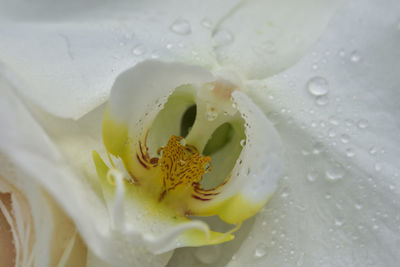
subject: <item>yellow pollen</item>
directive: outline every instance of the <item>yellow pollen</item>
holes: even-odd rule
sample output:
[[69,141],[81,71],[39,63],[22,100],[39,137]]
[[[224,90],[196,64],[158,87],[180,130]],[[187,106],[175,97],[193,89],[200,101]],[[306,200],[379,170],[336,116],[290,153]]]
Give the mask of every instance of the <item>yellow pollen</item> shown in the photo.
[[166,146],[162,150],[161,163],[162,181],[163,191],[160,197],[160,201],[167,192],[174,189],[180,185],[192,185],[201,181],[203,174],[211,171],[210,157],[200,155],[198,151],[194,146],[187,145],[183,145],[179,142],[184,138],[177,136],[171,136]]

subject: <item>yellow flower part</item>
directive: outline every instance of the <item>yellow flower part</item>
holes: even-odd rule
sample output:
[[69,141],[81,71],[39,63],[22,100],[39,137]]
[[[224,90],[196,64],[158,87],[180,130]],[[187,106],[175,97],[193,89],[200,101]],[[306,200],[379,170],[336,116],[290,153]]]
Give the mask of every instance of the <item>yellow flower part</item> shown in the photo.
[[[198,246],[222,243],[234,239],[233,233],[240,228],[241,223],[258,212],[270,198],[282,169],[281,155],[279,138],[274,129],[261,111],[241,90],[239,86],[222,78],[217,78],[202,68],[173,63],[150,61],[141,64],[121,75],[114,85],[108,105],[105,112],[103,124],[103,140],[107,153],[101,156],[95,151],[93,157],[103,190],[104,196],[114,219],[114,227],[133,227],[137,230],[147,232],[153,241],[159,238],[158,242],[149,242],[148,248],[154,252],[159,253],[183,246]],[[210,230],[210,226],[194,217],[215,215],[232,226],[222,233]],[[137,223],[138,218],[145,223]],[[104,162],[105,157],[109,163]]]

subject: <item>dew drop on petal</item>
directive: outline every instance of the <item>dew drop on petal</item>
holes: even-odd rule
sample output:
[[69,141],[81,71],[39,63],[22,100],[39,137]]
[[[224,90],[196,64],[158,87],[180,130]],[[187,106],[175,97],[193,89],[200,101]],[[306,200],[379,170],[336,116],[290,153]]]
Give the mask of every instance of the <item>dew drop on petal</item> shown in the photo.
[[256,258],[259,258],[264,257],[267,253],[268,248],[266,244],[264,243],[259,243],[256,247],[254,254],[255,259]]
[[355,63],[359,62],[361,58],[358,52],[359,51],[353,51],[350,56],[350,61],[354,63]]
[[240,141],[240,144],[243,148],[246,144],[246,141],[247,140],[243,139]]
[[357,203],[354,205],[355,209],[360,210],[364,207],[360,204],[358,203]]
[[170,27],[171,31],[177,34],[182,35],[187,35],[191,33],[191,27],[188,21],[184,19],[178,19],[174,21]]
[[307,179],[309,182],[313,182],[317,179],[318,175],[318,173],[314,171],[312,171],[307,174]]
[[307,88],[310,93],[315,96],[320,96],[325,95],[327,94],[329,90],[329,86],[328,82],[325,78],[317,76],[312,78],[307,82]]
[[344,224],[344,221],[342,219],[336,218],[334,222],[335,226],[340,227]]
[[350,158],[355,156],[355,153],[353,149],[351,148],[347,148],[346,151],[346,156]]
[[205,28],[210,29],[214,26],[213,25],[212,21],[208,18],[204,18],[201,22],[201,25]]
[[342,167],[338,164],[333,164],[333,165],[329,167],[326,171],[326,176],[328,180],[335,181],[343,178],[344,176],[344,171]]
[[225,46],[233,42],[234,38],[232,33],[229,31],[225,29],[219,29],[213,34],[212,39],[213,37],[214,46],[217,47]]
[[368,126],[368,121],[364,119],[360,119],[362,120],[359,120],[357,124],[358,128],[363,129],[367,128]]
[[135,46],[132,50],[132,54],[136,56],[139,56],[144,54],[145,52],[145,47],[142,45],[139,45]]
[[324,150],[324,145],[322,143],[318,142],[314,144],[312,152],[313,152],[313,154],[317,155],[323,152]]
[[340,138],[341,142],[344,143],[348,143],[350,139],[349,135],[345,134],[342,134]]

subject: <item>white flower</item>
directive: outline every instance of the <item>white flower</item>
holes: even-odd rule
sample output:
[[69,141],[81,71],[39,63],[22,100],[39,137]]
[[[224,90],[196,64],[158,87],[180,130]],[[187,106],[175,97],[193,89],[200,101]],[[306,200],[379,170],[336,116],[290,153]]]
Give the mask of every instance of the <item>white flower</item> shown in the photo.
[[[23,9],[4,8],[0,30],[4,37],[0,44],[0,58],[9,71],[5,74],[25,98],[48,135],[47,137],[32,118],[8,105],[8,98],[3,98],[1,103],[13,112],[1,112],[2,125],[17,125],[14,135],[2,130],[0,148],[17,166],[40,182],[59,203],[76,224],[82,236],[95,255],[120,266],[130,264],[165,265],[172,253],[156,256],[134,243],[132,237],[122,236],[110,226],[109,211],[102,199],[102,188],[96,183],[90,151],[101,151],[100,136],[101,108],[88,112],[105,100],[116,76],[126,69],[145,59],[157,57],[165,61],[179,61],[203,66],[215,73],[227,70],[240,76],[244,90],[274,123],[283,145],[286,176],[280,180],[277,191],[265,210],[244,225],[236,240],[219,246],[210,251],[205,249],[180,249],[170,261],[171,266],[186,265],[199,260],[213,265],[250,266],[395,266],[399,260],[399,196],[398,167],[399,113],[398,106],[399,32],[396,1],[388,1],[384,4],[355,0],[347,3],[327,26],[327,30],[310,52],[306,52],[318,37],[340,3],[329,1],[264,1],[206,3],[161,1],[150,8],[145,4],[115,3],[96,6],[84,3],[77,10],[75,5],[55,6],[48,5]],[[140,233],[135,240],[147,240]],[[215,253],[207,257],[202,257],[203,252]],[[20,127],[29,123],[35,127]],[[47,115],[38,109],[44,110],[53,115]]]
[[[57,205],[54,201],[29,174],[24,172],[11,163],[11,159],[1,152],[0,157],[0,260],[1,266],[58,266],[81,265],[86,262],[86,248],[79,236],[74,224]],[[0,110],[3,114],[8,112],[12,109],[18,111],[20,115],[30,116],[12,93],[10,87],[5,81],[1,79],[0,88],[2,99],[7,99],[7,103],[2,102]],[[17,136],[16,132],[12,130],[15,126],[3,120],[3,131],[7,131],[7,135]],[[35,127],[35,125],[26,124],[22,127]]]

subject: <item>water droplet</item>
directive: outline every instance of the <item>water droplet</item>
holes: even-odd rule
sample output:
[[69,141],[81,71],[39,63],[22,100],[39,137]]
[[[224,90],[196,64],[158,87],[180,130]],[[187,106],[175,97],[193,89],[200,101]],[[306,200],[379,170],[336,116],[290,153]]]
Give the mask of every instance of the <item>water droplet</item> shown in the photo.
[[329,90],[329,86],[328,82],[325,78],[317,76],[310,79],[307,83],[307,88],[310,93],[315,96],[320,96],[325,95],[327,94]]
[[382,164],[378,162],[376,162],[375,165],[375,170],[378,172],[382,170]]
[[339,123],[336,117],[332,116],[329,118],[329,122],[333,125],[338,125]]
[[345,52],[342,48],[341,50],[339,50],[338,54],[340,57],[344,57],[345,56]]
[[332,138],[336,136],[336,130],[334,128],[330,128],[328,131],[328,135],[331,139]]
[[178,19],[174,21],[170,27],[171,31],[172,31],[177,34],[182,35],[187,35],[191,33],[191,27],[188,21],[184,19]]
[[358,52],[359,51],[353,51],[350,56],[350,61],[354,63],[355,63],[359,62],[361,58]]
[[357,203],[354,205],[355,209],[360,210],[364,207],[360,204]]
[[368,126],[368,121],[364,119],[360,119],[362,120],[359,120],[357,124],[358,128],[363,129],[367,128]]
[[208,18],[204,18],[201,22],[201,25],[205,28],[210,29],[214,26],[213,25],[212,21]]
[[344,171],[342,167],[338,164],[333,164],[326,172],[326,176],[328,180],[335,181],[343,178],[344,176]]
[[335,226],[339,227],[343,225],[344,223],[344,221],[340,219],[336,218],[334,223],[335,225]]
[[254,254],[255,259],[256,258],[260,258],[265,256],[267,252],[268,247],[267,246],[265,243],[259,243],[256,247]]
[[246,144],[246,141],[247,140],[243,139],[240,141],[240,144],[243,148]]
[[350,158],[355,156],[355,153],[353,149],[351,148],[347,148],[346,151],[346,156]]
[[144,54],[145,52],[145,47],[142,45],[139,45],[135,46],[132,50],[132,54],[136,56],[139,56]]
[[221,247],[217,245],[213,245],[215,246],[205,246],[196,248],[194,254],[197,260],[198,259],[201,263],[206,264],[212,264],[216,262],[219,258],[221,254]]
[[213,38],[214,46],[217,47],[225,46],[233,42],[234,38],[231,32],[225,29],[219,29],[221,30],[217,30],[213,35]]
[[208,109],[206,115],[208,121],[214,121],[218,116],[218,114],[214,108],[210,108],[212,109]]
[[320,96],[316,97],[315,102],[316,104],[320,106],[324,106],[328,104],[329,100],[328,96],[324,95],[322,96]]
[[344,143],[348,143],[350,139],[350,137],[346,134],[342,134],[340,138],[341,142]]
[[309,182],[313,182],[317,179],[318,175],[319,174],[315,171],[312,171],[307,174],[307,179]]
[[323,152],[324,150],[324,145],[322,143],[318,142],[314,144],[313,149],[313,154],[317,155]]
[[282,191],[281,197],[283,198],[287,198],[289,195],[289,193],[285,191],[283,193]]
[[376,147],[372,146],[369,150],[369,153],[372,155],[376,154],[377,150]]

